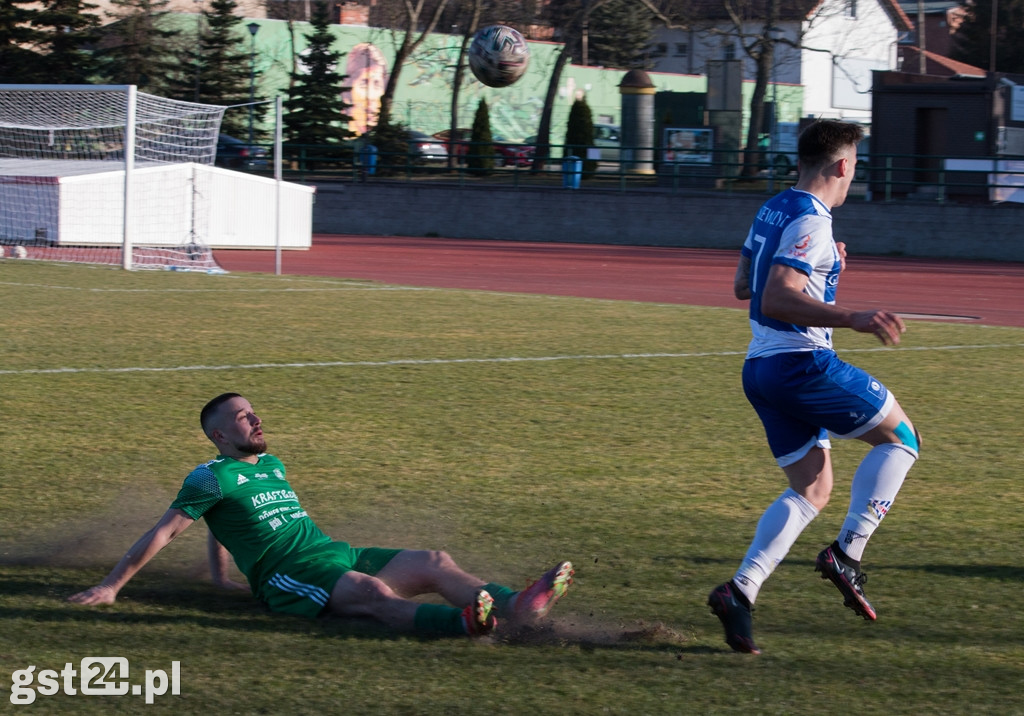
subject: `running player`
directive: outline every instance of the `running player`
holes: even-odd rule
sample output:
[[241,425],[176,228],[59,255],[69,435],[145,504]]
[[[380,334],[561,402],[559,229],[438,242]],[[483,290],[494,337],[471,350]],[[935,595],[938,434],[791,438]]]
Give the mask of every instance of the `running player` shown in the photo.
[[867,620],[877,617],[862,588],[866,578],[860,567],[865,545],[889,509],[919,452],[921,438],[887,387],[866,372],[840,360],[832,347],[832,328],[843,327],[874,335],[885,345],[897,345],[906,326],[898,315],[882,310],[854,311],[834,303],[840,273],[845,267],[846,246],[833,240],[831,209],[844,203],[854,176],[857,144],[864,134],[858,125],[823,119],[809,126],[798,139],[799,178],[795,186],[773,197],[760,208],[742,248],[733,289],[738,299],[750,301],[749,317],[753,335],[743,370],[743,388],[764,426],[771,452],[787,477],[789,487],[762,515],[747,553],[733,579],[713,589],[707,602],[724,626],[726,642],[736,651],[760,654],[752,636],[751,609],[761,587],[803,531],[827,504],[833,485],[829,433],[839,438],[857,438],[872,446],[853,475],[850,506],[836,540],[818,555],[815,568],[836,585],[848,606]]
[[[544,616],[572,583],[573,568],[569,561],[560,562],[526,590],[518,592],[467,574],[444,551],[368,548],[355,548],[327,537],[304,511],[286,478],[284,463],[266,452],[261,421],[245,398],[235,393],[225,393],[208,402],[199,416],[203,431],[219,450],[219,456],[189,473],[176,499],[154,528],[141,537],[100,584],[70,597],[70,601],[84,605],[113,603],[119,591],[150,559],[201,516],[209,526],[209,560],[214,583],[227,588],[247,588],[228,577],[229,553],[247,579],[252,594],[274,611],[313,617],[326,613],[374,618],[395,629],[450,635],[486,635],[497,625],[497,616],[525,623]],[[427,593],[438,593],[454,606],[413,602],[409,597]]]

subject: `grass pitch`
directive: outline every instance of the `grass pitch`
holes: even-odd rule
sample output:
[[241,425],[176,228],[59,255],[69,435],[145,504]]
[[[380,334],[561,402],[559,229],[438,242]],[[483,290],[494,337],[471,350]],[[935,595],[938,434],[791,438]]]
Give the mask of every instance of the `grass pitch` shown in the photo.
[[[13,671],[31,666],[58,671],[89,656],[125,656],[137,684],[146,670],[181,668],[181,692],[144,705],[141,696],[41,695],[24,710],[45,713],[349,713],[353,714],[692,713],[824,714],[1023,713],[1024,649],[1018,538],[1024,531],[1019,415],[1024,399],[1024,329],[913,322],[901,348],[880,349],[869,336],[838,332],[839,353],[879,377],[895,392],[923,435],[923,454],[866,554],[867,588],[880,620],[870,625],[843,607],[837,591],[813,572],[813,556],[836,535],[845,511],[850,476],[866,448],[858,443],[836,443],[834,501],[807,530],[762,592],[755,615],[755,637],[766,653],[755,658],[730,652],[704,598],[737,567],[762,510],[785,487],[738,382],[748,331],[745,314],[734,310],[463,291],[410,289],[357,281],[236,274],[127,273],[111,269],[0,261],[0,443],[5,453],[0,530],[0,702],[10,704]],[[305,508],[332,536],[357,544],[442,548],[483,578],[520,586],[565,557],[577,566],[577,583],[541,630],[486,641],[436,640],[389,633],[369,622],[272,616],[245,595],[216,591],[205,576],[205,526],[195,525],[140,573],[111,608],[81,608],[65,597],[98,581],[168,506],[189,469],[213,455],[196,421],[202,403],[225,389],[244,393],[264,420],[270,450],[284,460]]]

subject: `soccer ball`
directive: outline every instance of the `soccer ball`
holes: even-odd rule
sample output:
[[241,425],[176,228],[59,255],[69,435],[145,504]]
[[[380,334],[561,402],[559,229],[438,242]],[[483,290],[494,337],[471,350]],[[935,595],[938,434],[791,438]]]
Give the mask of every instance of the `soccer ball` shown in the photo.
[[503,25],[493,25],[481,29],[475,34],[469,49],[469,65],[472,72],[479,81],[488,86],[497,88],[509,86],[518,80],[526,71],[529,61],[529,48],[523,36],[516,29]]

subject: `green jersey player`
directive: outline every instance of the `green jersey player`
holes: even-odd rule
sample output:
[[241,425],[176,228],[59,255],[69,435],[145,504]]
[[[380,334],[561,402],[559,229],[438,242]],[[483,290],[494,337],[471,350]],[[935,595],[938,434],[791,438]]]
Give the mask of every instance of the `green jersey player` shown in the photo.
[[[201,427],[220,452],[216,458],[191,471],[173,503],[154,528],[141,537],[100,584],[70,597],[70,601],[85,605],[113,603],[119,591],[147,562],[197,519],[204,518],[209,528],[209,558],[214,582],[228,588],[246,588],[228,578],[229,555],[244,575],[254,596],[275,611],[314,617],[324,613],[372,617],[393,628],[429,633],[481,635],[491,632],[500,617],[519,622],[536,620],[546,614],[572,583],[573,568],[569,561],[560,562],[526,590],[517,592],[499,584],[487,583],[461,569],[445,551],[354,547],[326,536],[306,513],[286,477],[285,464],[267,452],[261,422],[248,400],[236,393],[225,393],[208,402],[200,414]],[[410,601],[411,597],[429,592],[441,595],[453,606]]]

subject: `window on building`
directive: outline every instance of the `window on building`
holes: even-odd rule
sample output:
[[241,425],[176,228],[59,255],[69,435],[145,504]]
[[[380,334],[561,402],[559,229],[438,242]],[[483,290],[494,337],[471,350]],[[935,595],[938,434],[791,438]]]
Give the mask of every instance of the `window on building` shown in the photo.
[[675,43],[675,57],[684,57],[688,56],[689,52],[689,47],[687,43]]
[[723,49],[723,60],[730,61],[736,59],[736,48],[734,43],[727,43]]
[[845,13],[848,18],[857,18],[857,0],[846,0]]

